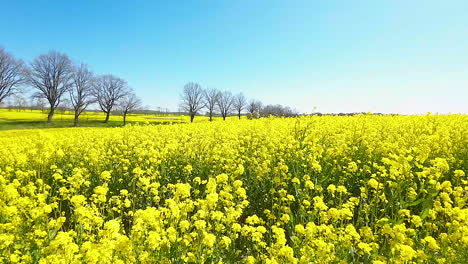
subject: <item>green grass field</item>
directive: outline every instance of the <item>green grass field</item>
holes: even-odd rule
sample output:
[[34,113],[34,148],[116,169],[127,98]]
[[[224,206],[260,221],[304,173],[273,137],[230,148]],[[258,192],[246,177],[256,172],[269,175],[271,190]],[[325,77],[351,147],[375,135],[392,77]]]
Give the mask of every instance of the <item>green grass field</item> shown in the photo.
[[[73,127],[73,122],[74,116],[72,111],[56,111],[52,123],[47,123],[47,111],[33,110],[0,109],[0,130],[17,129],[42,128],[50,128]],[[160,124],[188,123],[190,120],[189,116],[183,115],[177,115],[131,114],[127,114],[127,124],[143,123]],[[85,112],[81,114],[79,125],[81,127],[112,127],[123,126],[123,117],[120,115],[111,115],[108,123],[104,123],[105,115],[101,112]],[[206,116],[196,116],[193,122],[205,122],[210,119]],[[215,116],[214,120],[215,122],[223,119]],[[231,117],[227,119],[237,119],[236,115]]]

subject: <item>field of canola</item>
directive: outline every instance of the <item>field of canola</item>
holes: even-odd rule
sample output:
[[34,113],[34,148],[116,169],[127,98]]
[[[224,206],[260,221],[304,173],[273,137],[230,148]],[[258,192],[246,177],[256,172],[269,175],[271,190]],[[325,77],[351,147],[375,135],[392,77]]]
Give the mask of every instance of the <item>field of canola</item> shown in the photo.
[[0,131],[0,263],[468,263],[468,115],[385,116],[360,115],[352,117],[308,117],[293,119],[272,118],[268,119],[158,126],[131,126],[116,128],[81,128]]

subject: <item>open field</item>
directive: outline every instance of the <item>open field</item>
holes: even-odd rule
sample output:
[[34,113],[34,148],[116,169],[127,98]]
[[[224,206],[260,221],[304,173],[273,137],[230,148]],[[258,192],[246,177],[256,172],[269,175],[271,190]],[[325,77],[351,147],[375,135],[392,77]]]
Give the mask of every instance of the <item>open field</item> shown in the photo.
[[[39,110],[32,110],[0,109],[0,130],[11,129],[40,128],[49,128],[72,127],[74,116],[72,111],[56,111],[54,118],[53,123],[49,124],[47,122],[47,112],[43,112]],[[161,124],[184,123],[190,122],[190,117],[182,115],[174,115],[134,114],[128,114],[127,119],[127,123],[132,124],[138,123],[143,124],[147,123],[154,124]],[[108,123],[104,123],[105,115],[101,112],[84,112],[80,117],[79,127],[114,127],[123,125],[123,117],[119,115],[111,115],[110,119]],[[194,122],[200,122],[207,121],[210,119],[205,116],[197,116],[194,120]],[[219,117],[215,117],[214,121],[223,120]],[[232,117],[228,117],[228,119],[237,119],[237,117],[233,116]]]
[[114,128],[67,128],[0,131],[0,262],[7,263],[338,263],[462,263],[468,259],[468,115],[386,116],[360,115],[351,117],[315,117],[283,119],[279,118],[160,126],[149,125]]

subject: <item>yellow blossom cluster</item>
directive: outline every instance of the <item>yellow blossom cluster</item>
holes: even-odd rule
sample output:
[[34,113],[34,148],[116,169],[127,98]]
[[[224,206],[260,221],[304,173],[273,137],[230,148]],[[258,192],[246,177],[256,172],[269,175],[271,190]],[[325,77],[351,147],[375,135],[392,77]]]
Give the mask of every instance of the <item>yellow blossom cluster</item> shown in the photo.
[[16,130],[0,132],[0,263],[307,263],[467,263],[468,256],[468,115],[385,116],[358,115],[350,117],[317,116],[294,118],[269,118],[209,123],[131,126],[116,128],[89,128]]

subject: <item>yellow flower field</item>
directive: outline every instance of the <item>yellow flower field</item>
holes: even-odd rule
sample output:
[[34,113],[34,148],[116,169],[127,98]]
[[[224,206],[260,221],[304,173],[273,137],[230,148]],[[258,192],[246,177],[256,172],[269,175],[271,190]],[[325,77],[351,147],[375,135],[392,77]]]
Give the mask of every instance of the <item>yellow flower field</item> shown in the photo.
[[359,115],[351,117],[318,116],[286,119],[280,118],[187,124],[130,126],[115,128],[73,128],[0,131],[0,263],[466,263],[468,256],[468,115],[387,116]]
[[[47,123],[48,110],[42,111],[41,110],[5,109],[0,108],[0,130],[20,129],[31,128],[50,128],[73,127],[74,111],[56,111],[52,124]],[[165,124],[190,123],[190,116],[185,115],[165,114],[140,114],[130,113],[127,117],[127,122],[135,124]],[[120,112],[110,116],[109,123],[104,123],[105,115],[103,112],[84,111],[80,116],[79,126],[86,127],[114,127],[123,125],[123,117]],[[195,118],[193,122],[206,122],[210,117],[202,115]],[[212,121],[223,121],[222,117],[215,116]],[[238,116],[228,116],[227,120],[237,120]],[[247,119],[243,115],[241,119]]]
[[[43,111],[39,110],[0,109],[0,120],[8,122],[9,121],[21,121],[25,122],[32,121],[47,121],[48,110]],[[128,114],[128,121],[133,122],[150,122],[148,123],[157,122],[168,121],[176,123],[179,122],[185,122],[189,121],[189,116],[178,116],[170,114],[164,115],[158,115],[150,114],[146,115],[142,114]],[[105,117],[105,114],[101,112],[84,111],[80,116],[80,120],[83,122],[96,121],[104,121]],[[72,122],[74,118],[74,111],[57,111],[54,117],[54,122]],[[120,122],[124,121],[122,115],[111,115],[110,121]],[[201,117],[200,119],[207,120],[207,117]]]

